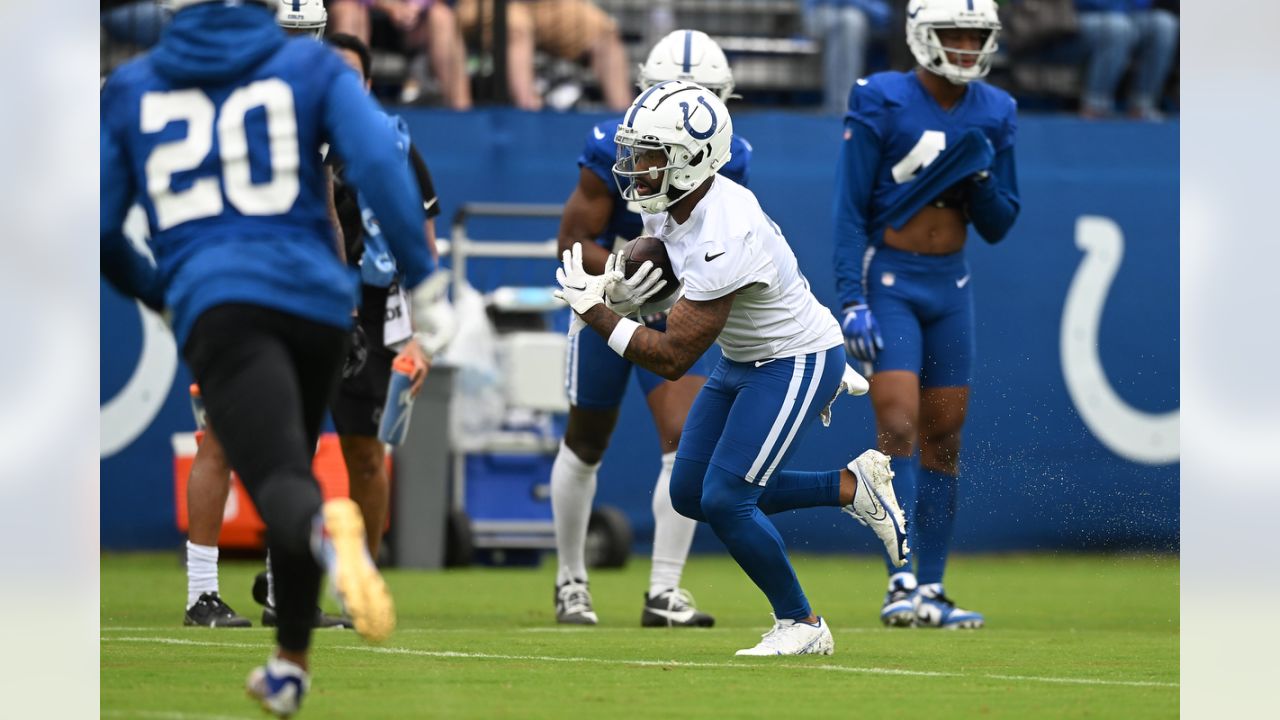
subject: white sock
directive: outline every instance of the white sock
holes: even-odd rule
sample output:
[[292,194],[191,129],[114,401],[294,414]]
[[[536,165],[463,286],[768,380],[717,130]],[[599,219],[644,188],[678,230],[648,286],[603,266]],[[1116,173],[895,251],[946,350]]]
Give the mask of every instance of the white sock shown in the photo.
[[681,515],[674,509],[670,496],[670,480],[676,456],[675,451],[663,454],[661,469],[654,490],[652,504],[655,526],[649,596],[653,597],[663,591],[679,587],[682,571],[687,559],[697,525],[696,521]]
[[267,599],[267,604],[272,607],[275,608],[274,579],[272,569],[270,552],[268,551],[266,558]]
[[558,565],[557,584],[562,584],[571,579],[586,580],[587,574],[585,563],[585,542],[588,523],[597,483],[597,475],[600,464],[588,465],[579,458],[562,442],[553,464],[550,481]]
[[188,586],[187,609],[192,608],[202,594],[209,592],[218,593],[218,548],[214,546],[203,546],[187,541],[186,546]]

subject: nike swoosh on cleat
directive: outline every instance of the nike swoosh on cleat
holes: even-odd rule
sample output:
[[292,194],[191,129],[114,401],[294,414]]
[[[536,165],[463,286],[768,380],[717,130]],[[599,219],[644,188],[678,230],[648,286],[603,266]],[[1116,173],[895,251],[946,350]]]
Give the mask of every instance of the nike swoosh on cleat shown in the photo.
[[690,609],[682,611],[675,611],[656,608],[646,608],[646,611],[672,622],[683,623],[689,621],[694,616],[694,610]]

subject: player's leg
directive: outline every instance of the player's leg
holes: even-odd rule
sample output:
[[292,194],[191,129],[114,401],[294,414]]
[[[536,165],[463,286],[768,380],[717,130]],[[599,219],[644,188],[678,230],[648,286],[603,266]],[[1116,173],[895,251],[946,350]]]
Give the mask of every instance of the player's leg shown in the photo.
[[[397,353],[383,344],[381,313],[376,316],[371,322],[361,316],[360,320],[370,345],[366,360],[362,366],[350,369],[350,376],[342,378],[330,404],[330,409],[348,474],[350,497],[360,508],[366,530],[367,543],[372,556],[376,559],[390,503],[390,481],[386,469],[385,445],[377,437],[381,417],[385,407],[392,366]],[[386,292],[381,290],[372,291],[366,288],[364,306],[382,308],[386,303]]]
[[218,582],[218,541],[222,526],[223,515],[230,489],[230,466],[216,434],[206,428],[194,457],[187,485],[188,529],[188,540],[186,544],[188,591],[184,625],[216,627],[250,627],[252,622],[238,614],[220,598]]
[[340,435],[339,440],[344,461],[348,474],[351,499],[359,506],[365,527],[367,544],[372,557],[377,558],[389,508],[390,496],[390,481],[386,468],[385,444],[375,436],[365,435]]
[[[310,473],[311,452],[303,419],[302,394],[297,368],[281,327],[281,314],[247,306],[227,305],[208,310],[197,320],[184,352],[203,391],[211,425],[217,428],[227,455],[243,481],[267,527],[267,542],[273,556],[279,612],[276,659],[306,672],[312,615],[318,594],[321,570],[310,548],[321,506],[319,487]],[[332,340],[335,356],[344,345],[340,331],[325,332]]]
[[[777,624],[756,647],[743,650],[741,654],[831,653],[834,645],[828,627],[812,611],[792,567],[780,535],[757,503],[789,456],[804,428],[817,418],[824,404],[833,396],[843,374],[844,350],[838,347],[825,352],[768,361],[761,364],[723,361],[723,386],[737,393],[705,472],[701,505],[702,514],[737,562],[770,601]],[[839,473],[829,473],[827,483],[839,486]]]
[[555,599],[557,622],[571,624],[595,624],[598,620],[591,604],[585,558],[586,536],[601,460],[610,440],[632,364],[615,354],[597,334],[587,331],[570,338],[567,350],[565,384],[570,406],[565,435],[553,463],[550,486],[557,553],[557,572]]
[[925,362],[921,380],[923,386],[920,409],[920,473],[918,479],[915,532],[917,574],[920,587],[914,598],[917,626],[955,628],[977,628],[983,624],[982,614],[956,607],[943,592],[943,578],[956,515],[961,434],[966,417],[975,350],[971,287],[959,289],[947,281],[936,290],[946,310],[926,324],[923,330]]
[[649,588],[645,595],[641,624],[647,627],[710,627],[714,625],[714,617],[696,609],[690,594],[679,586],[696,528],[696,521],[678,514],[671,503],[670,481],[682,429],[695,398],[704,385],[711,361],[703,356],[685,376],[676,381],[666,381],[650,372],[637,367],[636,372],[656,427],[662,452],[662,460],[651,503],[654,520],[654,537]]
[[[874,374],[870,378],[872,405],[876,420],[878,450],[890,458],[896,496],[906,515],[910,547],[914,548],[914,518],[916,475],[915,449],[917,445],[919,409],[919,374],[922,362],[923,344],[915,296],[916,275],[895,261],[897,255],[885,252],[876,254],[868,278],[871,309],[880,324],[885,346],[876,361]],[[917,585],[910,560],[900,569],[886,553],[885,563],[889,578],[880,616],[882,623],[892,627],[909,627],[914,622],[911,595]]]

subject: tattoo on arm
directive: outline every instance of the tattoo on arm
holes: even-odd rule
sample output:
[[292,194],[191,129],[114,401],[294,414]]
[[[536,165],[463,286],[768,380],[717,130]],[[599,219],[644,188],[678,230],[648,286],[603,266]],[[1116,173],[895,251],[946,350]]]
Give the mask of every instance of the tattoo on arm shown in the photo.
[[[632,337],[627,347],[624,357],[669,380],[679,379],[714,342],[723,328],[733,304],[734,294],[707,301],[694,301],[681,298],[668,314],[666,332],[640,327]],[[584,321],[607,340],[620,319],[602,304],[598,304],[582,316]]]

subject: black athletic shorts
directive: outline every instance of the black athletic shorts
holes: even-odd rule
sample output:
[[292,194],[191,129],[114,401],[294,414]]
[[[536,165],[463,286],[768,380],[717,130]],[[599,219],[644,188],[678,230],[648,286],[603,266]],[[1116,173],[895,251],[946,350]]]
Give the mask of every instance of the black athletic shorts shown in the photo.
[[376,436],[386,402],[392,363],[398,353],[384,345],[383,336],[384,316],[388,289],[365,285],[362,288],[362,303],[358,321],[368,341],[368,355],[363,367],[351,377],[343,378],[337,388],[330,408],[337,434],[347,436]]

